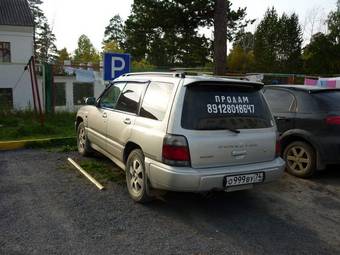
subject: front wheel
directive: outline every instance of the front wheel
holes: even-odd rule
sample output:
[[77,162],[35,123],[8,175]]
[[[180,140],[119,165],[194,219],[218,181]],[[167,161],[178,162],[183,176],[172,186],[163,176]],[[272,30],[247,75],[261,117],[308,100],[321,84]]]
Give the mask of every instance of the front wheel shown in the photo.
[[314,149],[310,145],[305,142],[300,141],[296,141],[291,143],[285,148],[283,156],[286,162],[286,168],[289,173],[293,175],[298,177],[305,178],[311,177],[314,173],[316,169],[316,156]]
[[151,198],[148,193],[149,186],[148,179],[145,173],[144,158],[143,152],[139,149],[134,149],[128,157],[126,165],[126,178],[127,186],[129,193],[130,197],[136,202],[143,203],[147,202],[151,200]]
[[77,130],[77,142],[78,152],[83,156],[88,156],[92,153],[92,149],[90,145],[90,143],[87,137],[85,129],[85,126],[83,122],[81,122],[78,127]]

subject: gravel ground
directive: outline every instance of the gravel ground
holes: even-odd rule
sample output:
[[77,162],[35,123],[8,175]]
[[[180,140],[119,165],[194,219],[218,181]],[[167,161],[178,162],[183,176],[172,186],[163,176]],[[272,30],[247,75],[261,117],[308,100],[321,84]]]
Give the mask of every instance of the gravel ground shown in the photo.
[[323,172],[311,180],[296,179],[287,175],[278,182],[257,187],[249,191],[216,194],[210,198],[204,198],[200,195],[179,193],[169,193],[164,197],[164,201],[159,200],[147,205],[136,204],[129,199],[126,187],[115,183],[107,183],[105,191],[100,191],[76,172],[62,167],[68,156],[79,157],[76,153],[61,153],[38,150],[22,150],[0,153],[0,254],[191,254],[340,254],[340,171],[334,167]]

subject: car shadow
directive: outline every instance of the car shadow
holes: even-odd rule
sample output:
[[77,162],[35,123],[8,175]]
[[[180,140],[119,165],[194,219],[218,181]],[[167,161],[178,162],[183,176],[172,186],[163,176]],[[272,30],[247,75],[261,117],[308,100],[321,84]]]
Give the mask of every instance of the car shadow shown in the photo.
[[147,207],[157,212],[176,221],[180,220],[184,224],[185,224],[199,234],[218,240],[227,244],[231,242],[235,245],[244,247],[244,249],[254,254],[264,253],[275,254],[300,254],[309,251],[316,254],[336,253],[327,244],[320,240],[315,232],[294,219],[291,215],[279,213],[276,205],[284,201],[264,197],[254,191],[242,191],[230,193],[218,192],[209,197],[203,197],[198,194],[170,192],[164,196],[164,201],[156,201]]

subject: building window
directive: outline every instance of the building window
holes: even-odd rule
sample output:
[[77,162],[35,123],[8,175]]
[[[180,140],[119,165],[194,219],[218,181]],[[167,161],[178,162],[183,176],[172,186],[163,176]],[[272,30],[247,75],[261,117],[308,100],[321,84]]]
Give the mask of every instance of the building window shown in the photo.
[[94,95],[94,87],[93,83],[81,83],[75,82],[77,83],[73,83],[73,99],[74,105],[84,105],[85,103],[85,99],[88,97],[93,97]]
[[0,42],[0,63],[3,62],[11,62],[11,58],[10,43],[8,42]]
[[0,107],[1,111],[5,110],[4,111],[13,109],[13,93],[11,88],[0,88]]
[[66,104],[66,96],[65,83],[60,82],[56,82],[55,84],[56,98],[56,106],[65,106]]

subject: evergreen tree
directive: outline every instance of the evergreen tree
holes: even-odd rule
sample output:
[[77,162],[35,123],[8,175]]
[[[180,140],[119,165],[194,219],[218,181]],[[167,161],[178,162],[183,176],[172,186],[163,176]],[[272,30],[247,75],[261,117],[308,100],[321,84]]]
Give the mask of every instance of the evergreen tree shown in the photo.
[[340,0],[338,0],[337,5],[337,10],[332,12],[330,12],[327,22],[329,33],[330,38],[334,43],[339,44],[340,44]]
[[53,63],[56,61],[58,53],[57,54],[57,49],[54,43],[56,39],[55,35],[52,32],[47,22],[45,22],[38,31],[37,35],[36,44],[36,56],[40,63]]
[[279,42],[279,27],[278,23],[279,19],[276,9],[272,8],[267,10],[264,17],[261,21],[256,30],[254,36],[254,54],[257,70],[261,72],[265,72],[278,71],[278,61],[277,61]]
[[35,28],[34,35],[34,54],[39,62],[51,62],[55,61],[56,55],[56,48],[55,44],[56,38],[49,26],[47,19],[44,14],[40,7],[43,2],[42,0],[28,0],[29,5],[33,15]]
[[125,37],[124,30],[124,25],[122,20],[120,16],[119,15],[115,15],[114,17],[110,19],[109,25],[105,27],[104,37],[103,44],[108,43],[110,43],[114,41],[118,46],[119,48],[123,48],[124,46],[124,42],[126,35]]
[[299,73],[302,69],[302,60],[301,56],[302,52],[302,30],[299,21],[298,17],[295,13],[290,16],[285,15],[287,14],[283,14],[279,20],[278,54],[278,60],[280,69],[279,72],[290,73]]
[[258,26],[254,35],[254,54],[257,70],[263,72],[290,72],[295,73],[301,70],[302,66],[301,56],[302,34],[301,28],[298,17],[295,13],[290,16],[284,14],[279,18],[276,9],[272,8],[267,10],[263,19]]

